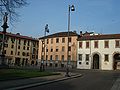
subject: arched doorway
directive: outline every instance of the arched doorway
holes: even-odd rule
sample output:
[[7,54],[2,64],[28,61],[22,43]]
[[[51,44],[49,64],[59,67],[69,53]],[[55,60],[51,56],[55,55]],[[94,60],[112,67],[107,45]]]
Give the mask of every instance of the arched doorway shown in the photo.
[[120,65],[120,53],[116,53],[113,57],[113,69],[115,70],[119,68],[120,68],[119,63]]
[[100,55],[97,54],[93,55],[93,69],[99,69],[99,56]]

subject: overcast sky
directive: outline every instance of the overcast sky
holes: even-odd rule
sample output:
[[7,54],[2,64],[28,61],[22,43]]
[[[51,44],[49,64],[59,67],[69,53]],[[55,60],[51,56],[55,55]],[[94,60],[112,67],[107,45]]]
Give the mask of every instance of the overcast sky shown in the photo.
[[50,33],[48,34],[52,34],[58,32],[62,32],[67,31],[68,25],[68,5],[72,5],[72,3],[75,7],[75,11],[73,12],[71,12],[71,21],[70,30],[72,31],[76,30],[79,34],[79,31],[84,31],[82,32],[89,31],[93,31],[97,33],[101,33],[105,34],[112,33],[120,33],[120,0],[27,0],[29,4],[28,6],[23,8],[18,11],[20,13],[21,17],[19,18],[19,22],[16,22],[15,27],[11,26],[10,27],[8,30],[9,32],[16,33],[18,32],[22,34],[22,35],[36,37],[36,38],[40,37],[44,35],[44,29],[46,24],[50,25],[49,26]]

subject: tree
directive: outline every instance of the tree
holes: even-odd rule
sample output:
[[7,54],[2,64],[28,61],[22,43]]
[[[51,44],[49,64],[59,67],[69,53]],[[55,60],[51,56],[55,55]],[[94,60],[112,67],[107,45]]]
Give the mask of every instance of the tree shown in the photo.
[[[6,11],[8,13],[10,22],[12,22],[16,20],[19,15],[17,11],[15,10],[17,9],[27,5],[27,4],[26,0],[0,0],[0,15],[2,18]],[[0,20],[0,24],[2,20],[2,19],[1,17]]]

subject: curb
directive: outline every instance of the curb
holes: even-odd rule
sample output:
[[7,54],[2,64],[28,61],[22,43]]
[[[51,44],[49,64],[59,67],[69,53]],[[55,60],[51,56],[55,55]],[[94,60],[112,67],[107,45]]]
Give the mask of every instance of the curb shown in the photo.
[[6,90],[19,90],[28,88],[37,86],[44,85],[56,82],[61,81],[68,80],[66,79],[71,79],[75,78],[80,77],[83,75],[81,74],[76,74],[78,75],[74,75],[70,77],[65,77],[63,78],[50,81],[43,82],[31,84],[23,86],[13,87],[14,88],[3,89]]

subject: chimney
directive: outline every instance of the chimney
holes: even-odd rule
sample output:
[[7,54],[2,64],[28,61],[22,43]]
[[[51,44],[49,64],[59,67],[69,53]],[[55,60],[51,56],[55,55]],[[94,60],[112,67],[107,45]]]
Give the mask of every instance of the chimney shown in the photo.
[[82,36],[82,31],[80,31],[80,36]]

